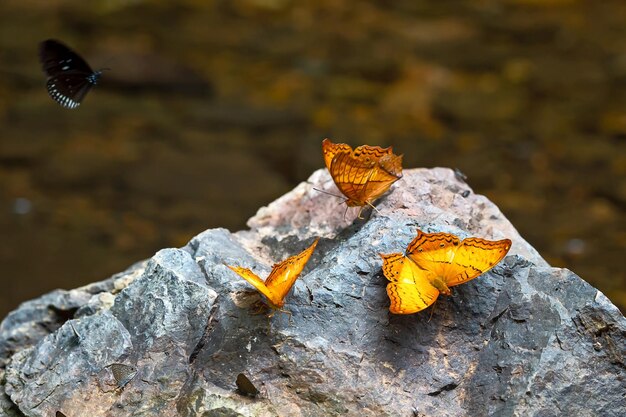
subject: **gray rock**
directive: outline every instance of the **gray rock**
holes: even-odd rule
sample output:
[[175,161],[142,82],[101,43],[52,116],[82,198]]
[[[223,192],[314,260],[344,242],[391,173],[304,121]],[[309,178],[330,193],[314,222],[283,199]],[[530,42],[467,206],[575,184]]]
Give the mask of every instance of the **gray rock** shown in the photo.
[[[69,417],[88,416],[479,416],[626,415],[626,320],[605,296],[570,271],[550,267],[486,197],[476,195],[448,169],[410,169],[377,204],[367,220],[355,219],[357,209],[345,210],[339,200],[312,188],[337,193],[325,170],[316,171],[307,181],[260,211],[248,223],[250,229],[233,234],[222,228],[204,231],[183,248],[161,250],[152,259],[102,283],[69,292],[57,291],[26,303],[8,316],[0,327],[0,371],[3,375],[0,416],[51,416],[59,409]],[[506,259],[487,274],[453,289],[453,297],[440,297],[433,309],[407,316],[390,315],[379,253],[403,252],[418,227],[426,231],[443,231],[492,239],[509,237],[514,243]],[[264,277],[272,264],[305,248],[319,235],[321,241],[285,304],[294,319],[278,313],[270,321],[262,314],[254,314],[259,295],[224,264],[248,266]],[[115,362],[137,367],[138,374],[123,388],[117,388],[108,367]],[[237,374],[245,373],[261,392],[254,398],[235,392]]]

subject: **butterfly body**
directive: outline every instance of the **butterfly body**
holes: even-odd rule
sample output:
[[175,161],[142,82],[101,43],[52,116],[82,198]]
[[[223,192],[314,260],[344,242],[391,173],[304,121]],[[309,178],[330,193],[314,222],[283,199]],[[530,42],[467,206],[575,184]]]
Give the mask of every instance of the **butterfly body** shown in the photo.
[[370,205],[387,191],[393,183],[402,177],[402,155],[394,155],[391,147],[385,148],[374,146],[362,145],[353,150],[349,145],[341,143],[333,143],[327,138],[322,143],[323,154],[326,166],[333,180],[338,188],[346,198],[346,205],[350,207]]
[[314,243],[302,252],[274,265],[267,279],[264,281],[248,268],[226,265],[231,269],[255,287],[260,292],[264,295],[270,307],[276,310],[282,310],[285,303],[285,298],[295,283],[296,280],[304,268],[317,244],[319,239],[315,239]]
[[56,101],[62,106],[69,109],[73,109],[79,106],[90,89],[97,84],[102,74],[102,70],[96,71],[92,70],[85,60],[72,50],[60,42],[55,40],[50,39],[45,41],[41,42],[39,50],[39,57],[44,72],[47,76],[47,88],[49,96]]
[[439,294],[451,295],[450,287],[461,284],[477,277],[497,264],[506,254],[512,245],[510,240],[491,241],[479,238],[467,238],[462,241],[456,236],[446,233],[425,233],[418,230],[417,235],[408,246],[405,253],[381,254],[383,261],[383,273],[390,282],[387,286],[387,292],[391,302],[390,311],[396,314],[410,314],[423,310],[435,302]]

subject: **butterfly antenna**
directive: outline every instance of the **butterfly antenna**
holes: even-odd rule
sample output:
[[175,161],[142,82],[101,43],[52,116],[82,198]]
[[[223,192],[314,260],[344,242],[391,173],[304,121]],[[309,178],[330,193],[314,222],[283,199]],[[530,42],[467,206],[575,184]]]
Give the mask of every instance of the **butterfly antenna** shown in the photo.
[[324,193],[325,194],[330,195],[337,198],[343,199],[343,197],[320,189],[313,187],[313,190]]
[[[313,187],[314,190],[324,193],[343,200],[336,205],[339,205],[347,201],[344,197],[322,190]],[[345,219],[345,212],[344,214],[344,221]]]
[[[117,57],[113,56],[109,58],[104,62],[104,65],[107,65],[111,63]],[[111,68],[105,67],[103,68],[101,68],[100,71],[109,70],[111,70]]]

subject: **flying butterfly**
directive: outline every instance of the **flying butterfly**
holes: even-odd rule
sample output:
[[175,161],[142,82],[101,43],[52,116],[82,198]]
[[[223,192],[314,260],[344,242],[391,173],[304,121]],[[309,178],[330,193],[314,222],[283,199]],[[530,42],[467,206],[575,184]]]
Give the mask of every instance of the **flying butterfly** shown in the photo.
[[316,239],[309,247],[299,254],[292,256],[273,266],[272,270],[266,280],[264,281],[249,269],[241,267],[227,266],[251,284],[260,292],[265,296],[271,308],[282,311],[285,302],[285,298],[295,283],[296,280],[304,268],[315,248],[319,239]]
[[39,57],[43,70],[47,76],[47,88],[49,96],[65,108],[72,109],[77,108],[81,103],[87,93],[98,81],[102,74],[102,70],[95,71],[87,64],[85,60],[72,50],[60,42],[52,39],[48,39],[40,43],[39,48]]
[[390,188],[393,183],[402,177],[402,155],[394,155],[391,147],[383,148],[376,146],[363,145],[353,149],[345,143],[333,143],[327,138],[322,141],[322,148],[325,164],[333,180],[338,188],[347,198],[346,203],[348,207],[372,205],[373,201],[379,198]]
[[390,282],[387,286],[387,293],[391,302],[390,312],[396,314],[411,314],[422,310],[434,303],[440,294],[451,295],[450,287],[458,285],[475,278],[489,270],[503,259],[511,247],[511,241],[507,239],[494,241],[473,237],[460,240],[457,236],[446,233],[425,233],[418,230],[417,235],[407,247],[406,253],[380,254],[384,261],[382,268],[384,275]]

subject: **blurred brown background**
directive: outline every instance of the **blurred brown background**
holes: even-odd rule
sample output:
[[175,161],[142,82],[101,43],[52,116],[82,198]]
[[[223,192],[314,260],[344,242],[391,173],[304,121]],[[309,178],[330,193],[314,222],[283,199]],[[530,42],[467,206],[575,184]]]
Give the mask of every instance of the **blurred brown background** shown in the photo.
[[[570,268],[603,291],[624,310],[626,306],[626,271],[620,266],[626,251],[626,3],[622,0],[459,0],[435,1],[257,0],[185,1],[95,0],[89,1],[3,0],[0,11],[0,318],[22,301],[58,287],[71,288],[109,276],[165,247],[183,245],[194,235],[210,227],[243,228],[248,217],[323,166],[319,145],[325,136],[352,144],[391,145],[405,156],[405,167],[458,167],[476,192],[490,197],[551,264]],[[64,110],[48,97],[37,57],[37,44],[45,38],[58,38],[80,53],[95,68],[112,67],[78,110]]]

